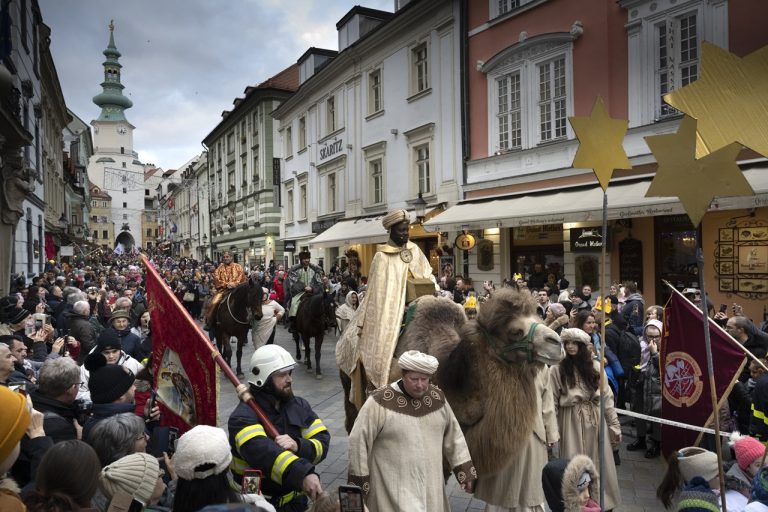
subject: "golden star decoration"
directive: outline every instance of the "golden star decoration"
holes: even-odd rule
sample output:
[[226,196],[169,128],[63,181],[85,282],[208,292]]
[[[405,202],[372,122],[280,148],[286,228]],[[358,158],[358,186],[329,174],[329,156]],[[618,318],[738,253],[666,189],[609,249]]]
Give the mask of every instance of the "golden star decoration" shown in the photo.
[[665,101],[675,108],[698,120],[697,158],[716,151],[734,142],[739,142],[768,158],[768,45],[742,58],[707,42],[702,42],[701,75],[699,79],[664,96]]
[[712,201],[716,197],[754,195],[753,190],[736,163],[736,159],[741,149],[741,144],[732,143],[697,160],[695,156],[696,140],[696,120],[687,116],[681,122],[677,133],[645,137],[646,141],[658,163],[657,171],[645,197],[663,197],[674,196],[678,197],[694,226],[698,226]]
[[576,168],[589,168],[593,170],[602,188],[606,190],[615,169],[632,169],[623,147],[622,143],[628,127],[628,121],[609,117],[602,98],[598,96],[589,117],[568,117],[570,122],[579,141],[579,146],[572,165]]

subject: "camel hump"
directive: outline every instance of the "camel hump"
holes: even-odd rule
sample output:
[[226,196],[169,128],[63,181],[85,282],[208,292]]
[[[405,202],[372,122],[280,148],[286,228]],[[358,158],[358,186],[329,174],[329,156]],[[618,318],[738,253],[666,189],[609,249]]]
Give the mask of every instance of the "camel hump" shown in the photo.
[[404,332],[400,337],[393,357],[398,358],[401,354],[409,350],[415,350],[435,356],[442,363],[460,342],[460,330],[467,320],[463,307],[449,299],[431,296],[424,296],[417,299],[415,310]]

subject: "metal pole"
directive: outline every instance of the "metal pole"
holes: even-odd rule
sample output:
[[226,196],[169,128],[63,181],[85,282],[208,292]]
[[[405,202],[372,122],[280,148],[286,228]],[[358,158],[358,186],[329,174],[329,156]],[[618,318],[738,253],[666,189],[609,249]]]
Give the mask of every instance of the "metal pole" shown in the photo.
[[699,239],[696,256],[698,270],[699,284],[701,295],[701,301],[700,306],[703,316],[704,336],[707,362],[710,391],[713,412],[715,436],[715,443],[718,466],[721,505],[721,510],[726,510],[725,489],[719,418],[719,412],[717,402],[717,394],[715,386],[714,372],[712,354],[706,293],[705,289],[704,268],[704,259],[703,252]]
[[607,192],[608,191],[604,190],[602,220],[601,275],[600,292],[602,297],[603,319],[601,323],[600,349],[599,353],[600,363],[600,419],[598,440],[599,454],[599,464],[600,484],[599,488],[600,496],[600,506],[601,510],[605,510],[605,473],[604,469],[606,462],[604,449],[606,441],[605,398],[603,390],[605,383],[605,324],[607,319],[605,313],[608,300],[607,292],[609,288],[608,282],[608,274],[606,260],[607,232],[607,207],[608,203]]

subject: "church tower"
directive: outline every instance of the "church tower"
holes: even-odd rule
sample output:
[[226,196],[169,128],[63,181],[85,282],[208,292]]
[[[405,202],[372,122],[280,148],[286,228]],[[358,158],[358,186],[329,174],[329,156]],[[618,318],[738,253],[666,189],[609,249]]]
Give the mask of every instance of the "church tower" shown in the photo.
[[144,169],[133,147],[133,131],[135,127],[126,119],[125,110],[133,106],[132,100],[123,95],[124,86],[121,82],[121,73],[122,65],[118,62],[121,55],[115,44],[114,35],[114,22],[109,23],[109,43],[103,54],[106,58],[102,65],[104,69],[104,80],[101,84],[102,92],[93,97],[93,101],[101,110],[99,117],[91,122],[93,128],[94,152],[88,166],[88,178],[100,189],[112,197],[111,220],[114,224],[115,240],[105,240],[102,233],[94,233],[94,242],[114,248],[120,242],[124,248],[133,245],[142,247],[141,217],[144,206]]

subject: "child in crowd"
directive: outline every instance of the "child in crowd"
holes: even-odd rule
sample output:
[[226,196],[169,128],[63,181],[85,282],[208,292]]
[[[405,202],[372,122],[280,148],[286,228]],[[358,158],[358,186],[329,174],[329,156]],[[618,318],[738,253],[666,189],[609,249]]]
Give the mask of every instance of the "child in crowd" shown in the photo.
[[594,464],[590,458],[585,455],[577,455],[569,461],[562,459],[554,459],[547,464],[542,473],[542,483],[548,506],[552,512],[600,512],[601,509],[595,498],[599,497],[599,478]]
[[711,485],[719,485],[718,459],[716,454],[700,447],[686,447],[672,453],[669,457],[667,471],[661,483],[657,489],[657,495],[667,510],[671,508],[676,494],[682,491],[683,486],[692,482],[695,477],[701,477]]

